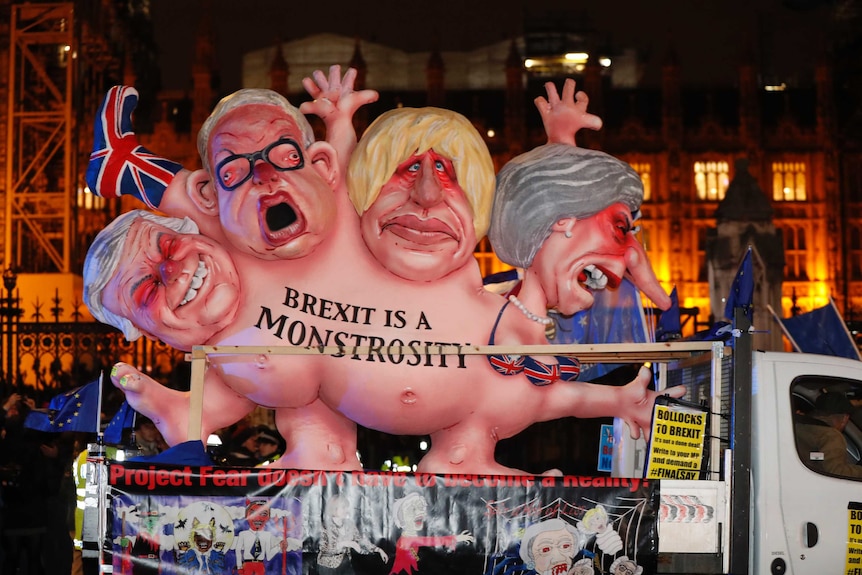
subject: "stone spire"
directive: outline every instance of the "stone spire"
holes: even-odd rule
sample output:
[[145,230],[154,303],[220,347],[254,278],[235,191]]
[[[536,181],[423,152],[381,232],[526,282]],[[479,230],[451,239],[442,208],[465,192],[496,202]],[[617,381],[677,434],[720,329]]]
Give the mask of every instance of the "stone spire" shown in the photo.
[[[361,47],[360,38],[356,36],[354,50],[348,67],[354,68],[357,72],[356,78],[354,84],[354,89],[357,91],[365,89],[368,70],[367,64],[362,53]],[[355,131],[358,136],[362,134],[369,125],[368,112],[368,106],[363,106],[354,114],[353,121]]]
[[354,68],[357,72],[354,88],[358,90],[364,89],[366,85],[367,71],[367,64],[363,56],[360,43],[360,39],[358,37],[355,39],[354,50],[348,67]]
[[[725,301],[737,272],[739,264],[746,250],[750,247],[753,251],[755,324],[758,328],[769,323],[767,304],[777,311],[781,309],[782,286],[784,277],[784,247],[781,233],[775,228],[772,217],[773,209],[769,200],[748,170],[748,158],[736,160],[734,177],[716,211],[716,228],[707,230],[706,253],[709,278],[711,308],[713,316],[718,319],[723,315]],[[774,350],[783,349],[780,330],[759,330],[754,337],[754,343],[757,349]]]
[[195,52],[192,67],[192,133],[197,134],[200,128],[210,113],[214,104],[215,96],[214,87],[215,51],[215,42],[211,16],[212,8],[210,1],[205,0],[200,11],[201,17],[195,41]]
[[760,187],[757,181],[749,172],[749,162],[747,158],[738,158],[735,163],[735,174],[727,189],[724,199],[719,202],[715,215],[717,223],[730,222],[772,222],[773,209],[769,200]]
[[512,39],[505,66],[505,123],[506,141],[509,142],[511,156],[521,153],[526,145],[526,135],[524,85],[524,71],[523,62],[515,40]]
[[429,106],[442,107],[445,105],[445,67],[443,59],[439,49],[435,48],[430,55],[426,66],[427,84],[427,92],[428,90],[427,102]]
[[289,66],[283,55],[282,48],[282,43],[279,38],[275,44],[274,51],[274,55],[269,73],[270,77],[270,88],[274,91],[286,97],[288,93]]

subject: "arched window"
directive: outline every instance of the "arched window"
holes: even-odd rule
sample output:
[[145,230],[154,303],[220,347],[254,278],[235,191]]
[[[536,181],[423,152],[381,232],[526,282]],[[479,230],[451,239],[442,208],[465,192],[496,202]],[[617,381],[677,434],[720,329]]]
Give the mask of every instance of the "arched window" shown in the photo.
[[700,161],[694,163],[694,177],[697,194],[698,199],[705,201],[719,201],[724,198],[729,182],[729,171],[728,162],[724,161]]
[[773,182],[773,199],[776,201],[803,201],[807,200],[806,178],[806,171],[804,162],[772,162]]
[[651,189],[652,185],[651,170],[651,164],[644,162],[635,162],[630,164],[634,170],[638,173],[642,182],[644,190],[644,201],[650,201],[652,197]]

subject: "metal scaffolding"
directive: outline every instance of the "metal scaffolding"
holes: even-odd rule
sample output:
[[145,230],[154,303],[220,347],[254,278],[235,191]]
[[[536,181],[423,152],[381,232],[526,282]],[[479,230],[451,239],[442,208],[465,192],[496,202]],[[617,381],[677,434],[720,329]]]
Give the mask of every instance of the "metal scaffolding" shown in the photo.
[[74,125],[73,94],[77,48],[75,39],[72,3],[27,4],[11,5],[10,40],[8,78],[7,153],[6,170],[4,267],[13,268],[20,272],[69,273],[71,268],[72,206],[73,190],[77,182],[73,136]]

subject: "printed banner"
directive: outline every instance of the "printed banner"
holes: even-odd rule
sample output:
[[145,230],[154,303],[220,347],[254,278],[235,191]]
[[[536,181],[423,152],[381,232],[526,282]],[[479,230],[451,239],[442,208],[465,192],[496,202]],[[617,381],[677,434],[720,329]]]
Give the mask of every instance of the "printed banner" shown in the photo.
[[846,563],[844,573],[847,575],[862,575],[862,503],[858,502],[848,502],[848,538]]
[[654,410],[647,464],[646,477],[650,479],[668,478],[673,479],[700,479],[703,460],[707,414],[703,409],[674,404],[661,405],[657,400]]
[[105,545],[116,575],[188,573],[258,575],[336,573],[401,574],[483,574],[574,573],[578,574],[655,573],[657,552],[656,524],[659,495],[657,483],[639,479],[571,476],[557,477],[406,474],[393,472],[319,472],[258,468],[166,467],[137,463],[111,464],[109,468],[110,498]]

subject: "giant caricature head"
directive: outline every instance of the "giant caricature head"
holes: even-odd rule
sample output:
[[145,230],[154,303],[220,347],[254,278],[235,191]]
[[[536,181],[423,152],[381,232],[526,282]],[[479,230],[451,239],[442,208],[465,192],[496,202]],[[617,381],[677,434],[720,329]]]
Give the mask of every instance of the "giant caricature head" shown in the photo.
[[218,214],[225,235],[236,249],[263,259],[292,259],[307,256],[326,238],[334,222],[336,211],[334,188],[337,177],[335,150],[326,142],[314,142],[312,130],[304,116],[282,96],[270,90],[242,89],[222,99],[202,127],[198,135],[198,150],[210,181],[200,188],[199,207],[207,213]]
[[629,165],[605,153],[563,144],[547,144],[514,158],[499,171],[489,234],[489,238],[498,257],[506,263],[536,271],[549,306],[568,316],[593,304],[591,290],[617,286],[623,273],[628,273],[636,285],[662,309],[669,308],[670,300],[658,282],[643,248],[634,235],[635,226],[643,196],[643,188],[639,176]]
[[91,245],[84,263],[84,300],[95,319],[120,329],[130,342],[144,335],[184,350],[204,343],[232,322],[240,304],[240,282],[233,260],[224,248],[198,232],[197,226],[190,220],[164,217],[142,210],[134,210],[120,216],[99,233]]
[[383,114],[366,131],[352,155],[347,176],[350,197],[360,216],[361,233],[369,250],[382,265],[397,276],[414,281],[432,281],[445,276],[472,261],[476,243],[486,234],[494,187],[494,166],[486,145],[479,134],[466,118],[454,112],[436,108],[399,108]]
[[575,556],[582,547],[581,537],[578,531],[574,526],[559,518],[555,518],[531,524],[525,531],[520,544],[520,557],[527,567],[543,575],[564,575],[568,573]]

